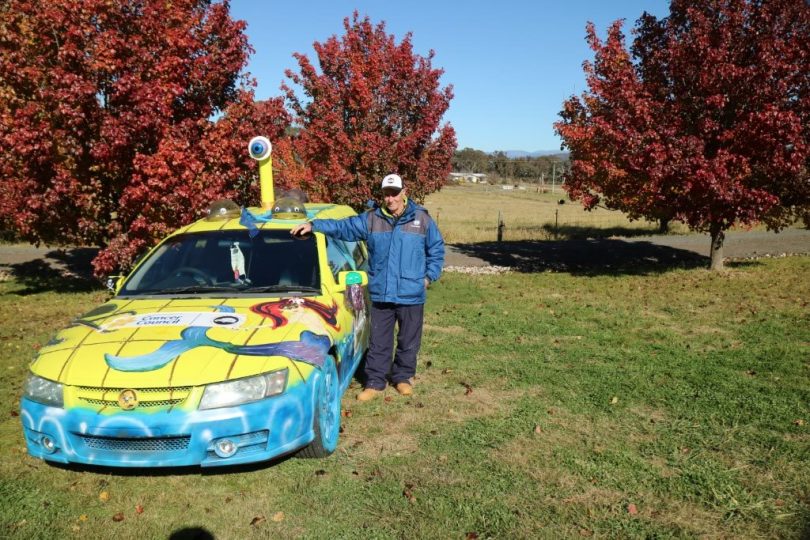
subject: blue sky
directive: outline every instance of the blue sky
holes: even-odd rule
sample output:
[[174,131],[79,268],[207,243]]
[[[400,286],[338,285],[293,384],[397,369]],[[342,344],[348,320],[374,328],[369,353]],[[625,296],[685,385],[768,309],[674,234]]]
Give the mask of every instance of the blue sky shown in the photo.
[[601,37],[612,20],[624,18],[626,35],[644,10],[659,17],[667,16],[669,3],[664,0],[569,0],[560,2],[504,0],[493,2],[474,0],[459,2],[417,0],[400,2],[388,0],[315,0],[296,2],[270,2],[258,0],[231,0],[232,17],[247,21],[249,40],[255,50],[247,69],[257,80],[256,96],[260,99],[281,95],[280,86],[287,68],[297,68],[292,53],[301,51],[314,61],[313,41],[324,41],[331,35],[343,33],[342,21],[356,9],[376,23],[385,20],[387,31],[399,40],[408,32],[412,32],[415,51],[425,56],[431,48],[436,51],[433,66],[444,68],[443,85],[453,84],[455,96],[445,117],[456,129],[459,148],[470,147],[490,152],[497,150],[558,150],[561,143],[552,128],[564,99],[585,89],[582,61],[593,57],[584,40],[586,21],[594,22]]

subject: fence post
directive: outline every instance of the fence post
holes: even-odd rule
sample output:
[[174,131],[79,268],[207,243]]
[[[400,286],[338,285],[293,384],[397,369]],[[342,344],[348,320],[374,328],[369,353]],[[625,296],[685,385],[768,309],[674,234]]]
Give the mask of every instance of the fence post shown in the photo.
[[502,216],[501,211],[499,211],[498,216],[497,237],[497,242],[502,242],[503,238],[503,234],[504,224],[502,220]]

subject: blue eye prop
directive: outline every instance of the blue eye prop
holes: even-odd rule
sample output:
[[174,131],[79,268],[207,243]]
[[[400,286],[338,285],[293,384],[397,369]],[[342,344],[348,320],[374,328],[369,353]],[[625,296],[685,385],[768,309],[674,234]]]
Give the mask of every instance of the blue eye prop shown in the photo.
[[272,145],[266,137],[258,136],[251,139],[248,146],[250,157],[259,161],[263,160],[269,157],[272,151]]

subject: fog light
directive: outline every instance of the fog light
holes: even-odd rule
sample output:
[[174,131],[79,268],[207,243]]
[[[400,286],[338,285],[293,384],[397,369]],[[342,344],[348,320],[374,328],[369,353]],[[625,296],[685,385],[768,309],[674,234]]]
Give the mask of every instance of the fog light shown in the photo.
[[227,458],[233,456],[237,452],[238,448],[236,444],[232,440],[228,439],[220,439],[214,446],[214,450],[217,455],[221,458]]
[[40,442],[45,452],[50,453],[48,454],[54,453],[56,449],[54,441],[50,437],[46,435],[41,438]]

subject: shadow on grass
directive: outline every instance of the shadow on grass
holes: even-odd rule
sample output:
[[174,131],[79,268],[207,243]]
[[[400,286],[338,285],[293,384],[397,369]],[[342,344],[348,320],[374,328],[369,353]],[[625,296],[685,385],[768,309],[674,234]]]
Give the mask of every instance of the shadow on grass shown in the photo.
[[85,292],[101,288],[102,284],[92,276],[92,269],[91,262],[99,250],[92,248],[71,248],[69,249],[56,249],[48,252],[41,258],[15,264],[4,265],[10,272],[14,279],[25,288],[19,290],[15,290],[13,294],[24,295],[33,294],[50,291],[65,292]]
[[259,471],[277,466],[295,457],[295,451],[291,453],[264,461],[245,464],[209,467],[191,466],[159,467],[141,467],[137,466],[127,467],[108,467],[97,465],[88,465],[76,463],[63,463],[44,461],[48,465],[58,469],[75,472],[92,473],[107,476],[132,477],[156,477],[179,476],[208,476],[234,474]]
[[[549,238],[557,240],[579,240],[596,239],[616,237],[631,237],[661,235],[665,235],[668,233],[661,233],[657,227],[643,228],[634,228],[621,226],[607,227],[572,225],[565,225],[555,226],[549,223],[527,229],[541,230],[548,234]],[[527,228],[520,227],[522,230]]]
[[214,540],[214,536],[211,532],[204,528],[198,527],[191,527],[187,528],[179,529],[170,534],[168,538],[170,540]]
[[455,249],[463,254],[481,259],[493,265],[506,266],[516,271],[527,273],[549,271],[568,272],[579,275],[609,275],[661,273],[678,268],[709,268],[709,258],[692,251],[654,244],[650,242],[603,238],[601,239],[536,241],[487,242],[454,245]]

